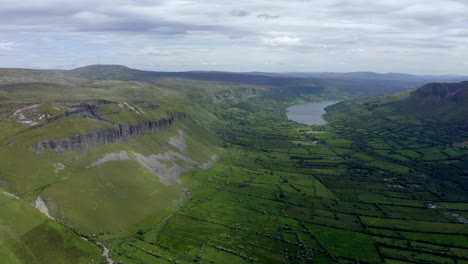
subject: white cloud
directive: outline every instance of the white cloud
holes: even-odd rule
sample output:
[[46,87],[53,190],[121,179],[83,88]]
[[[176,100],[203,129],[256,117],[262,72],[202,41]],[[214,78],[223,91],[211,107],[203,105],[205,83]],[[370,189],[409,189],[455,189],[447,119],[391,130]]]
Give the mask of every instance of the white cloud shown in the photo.
[[398,12],[400,14],[416,17],[429,17],[448,16],[452,16],[456,15],[463,14],[468,10],[466,4],[459,3],[450,1],[424,1],[426,2],[410,4],[404,9]]
[[366,51],[365,49],[361,48],[354,48],[350,50],[351,52],[356,53],[362,53]]
[[[70,56],[76,56],[82,65],[100,62],[133,65],[152,65],[157,62],[159,71],[172,66],[171,70],[196,70],[203,67],[203,61],[219,63],[215,66],[227,70],[278,70],[285,71],[312,70],[323,71],[327,65],[339,65],[343,60],[349,64],[334,70],[355,71],[363,69],[373,69],[383,71],[417,71],[431,73],[435,71],[444,71],[462,74],[468,72],[468,66],[458,59],[468,53],[468,0],[331,0],[325,1],[291,0],[221,1],[213,0],[68,0],[66,6],[59,0],[0,0],[0,50],[2,54],[1,66],[7,67],[26,62],[46,68],[56,65],[68,65]],[[444,68],[431,67],[429,61],[445,61]],[[281,63],[263,64],[272,58],[277,58]],[[21,52],[10,52],[18,49],[15,43],[21,43]],[[42,55],[36,59],[30,60],[37,54]]]
[[272,19],[276,19],[280,18],[280,15],[272,15],[267,13],[263,13],[258,15],[257,14],[257,18],[259,18],[267,20]]
[[215,66],[219,64],[215,62],[201,61],[201,64],[207,66]]
[[302,45],[302,42],[300,38],[283,35],[284,36],[266,37],[261,37],[261,40],[264,45],[269,46],[275,47],[280,46],[297,46]]
[[0,50],[13,50],[13,48],[15,45],[15,43],[14,42],[0,41]]
[[158,49],[154,48],[146,48],[142,50],[143,53],[148,55],[157,56],[167,56],[171,55],[171,52]]
[[110,22],[113,20],[112,17],[97,13],[93,12],[83,11],[85,12],[80,12],[73,15],[73,19],[74,17],[78,22],[91,23],[89,22],[96,23],[105,23]]

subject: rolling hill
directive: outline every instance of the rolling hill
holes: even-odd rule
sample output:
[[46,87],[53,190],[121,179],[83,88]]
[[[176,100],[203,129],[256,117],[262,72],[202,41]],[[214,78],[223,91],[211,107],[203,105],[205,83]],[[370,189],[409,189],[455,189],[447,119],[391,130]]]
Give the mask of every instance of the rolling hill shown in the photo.
[[368,100],[365,104],[371,109],[375,111],[389,111],[397,114],[413,116],[423,119],[445,121],[456,120],[465,121],[468,113],[468,81],[457,83],[431,83],[424,85],[419,88],[414,90],[385,97],[378,98]]
[[[396,259],[412,261],[394,239],[397,235],[385,229],[388,224],[399,233],[399,239],[412,244],[414,249],[436,257],[466,260],[462,250],[467,248],[464,230],[458,219],[465,219],[466,191],[464,173],[466,131],[467,83],[431,83],[411,92],[421,80],[413,76],[397,75],[388,78],[370,73],[351,74],[343,78],[332,75],[309,77],[280,74],[208,72],[154,72],[137,70],[118,65],[92,65],[68,71],[54,70],[0,69],[0,259],[13,263],[44,263],[53,260],[57,263],[103,263],[107,260],[100,254],[109,250],[111,259],[124,263],[209,262],[219,263],[223,261],[272,263],[321,261],[378,263]],[[329,126],[305,126],[286,119],[285,108],[300,101],[346,100],[329,108]],[[438,230],[436,242],[423,235],[413,238],[407,234],[413,225],[413,221],[424,221],[420,232]],[[443,204],[448,208],[435,212],[426,204]],[[437,254],[428,253],[427,245],[438,246]],[[456,251],[444,239],[456,238]],[[462,238],[453,235],[460,231]]]

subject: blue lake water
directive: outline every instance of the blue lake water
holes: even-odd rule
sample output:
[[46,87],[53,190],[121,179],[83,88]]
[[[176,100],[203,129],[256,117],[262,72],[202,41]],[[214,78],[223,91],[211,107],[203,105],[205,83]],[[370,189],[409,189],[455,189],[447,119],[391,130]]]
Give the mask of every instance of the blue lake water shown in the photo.
[[295,121],[299,123],[310,125],[323,125],[327,123],[321,116],[327,112],[323,109],[330,105],[337,103],[338,102],[320,102],[318,103],[306,103],[294,105],[287,108],[287,113],[288,119]]

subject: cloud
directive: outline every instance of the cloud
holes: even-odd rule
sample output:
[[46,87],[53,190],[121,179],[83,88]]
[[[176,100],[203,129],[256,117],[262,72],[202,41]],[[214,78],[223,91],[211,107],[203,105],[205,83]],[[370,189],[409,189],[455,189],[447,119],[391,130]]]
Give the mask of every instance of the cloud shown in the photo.
[[361,48],[354,48],[350,50],[350,52],[355,53],[362,53],[366,51],[365,49]]
[[202,66],[203,65],[210,66],[215,66],[219,64],[215,62],[201,61]]
[[269,46],[275,47],[280,46],[297,46],[302,45],[302,42],[300,38],[283,35],[285,36],[266,37],[262,37],[261,40],[264,45]]
[[171,52],[158,49],[154,48],[146,48],[142,50],[143,53],[148,55],[157,56],[167,56],[171,55]]
[[13,48],[15,45],[15,43],[13,42],[4,41],[0,41],[0,50],[5,50],[3,51],[7,50],[5,51],[13,50]]
[[[350,71],[373,68],[384,71],[411,71],[417,69],[423,72],[440,71],[441,67],[430,67],[429,61],[444,61],[445,70],[461,73],[468,72],[468,68],[456,58],[468,53],[468,2],[464,0],[334,0],[324,1],[290,0],[223,1],[209,0],[70,0],[65,4],[60,0],[0,0],[0,49],[3,55],[0,66],[11,66],[26,61],[45,68],[61,64],[68,65],[68,58],[76,55],[81,64],[94,63],[99,56],[101,61],[134,65],[152,65],[173,66],[172,70],[197,70],[198,66],[203,67],[202,61],[224,61],[215,67],[227,67],[222,70],[266,70],[273,69],[297,71],[302,69],[333,70],[316,68],[326,64],[337,65],[341,60],[349,63],[340,70]],[[282,62],[281,68],[265,68],[265,58],[275,58]],[[34,61],[29,60],[36,55],[41,55]],[[236,56],[232,54],[246,54],[249,56]],[[364,60],[366,56],[375,60]],[[272,67],[280,64],[267,64]]]
[[262,13],[262,14],[257,15],[257,18],[266,19],[264,20],[276,19],[280,18],[280,15],[271,15],[266,13]]
[[233,10],[230,12],[231,16],[244,17],[249,15],[250,14],[246,11],[242,10]]
[[73,15],[72,17],[79,23],[83,23],[87,24],[91,22],[94,23],[98,24],[103,23],[107,23],[111,22],[116,19],[113,18],[113,17],[106,15],[94,12],[86,11],[82,11],[84,12],[79,12]]

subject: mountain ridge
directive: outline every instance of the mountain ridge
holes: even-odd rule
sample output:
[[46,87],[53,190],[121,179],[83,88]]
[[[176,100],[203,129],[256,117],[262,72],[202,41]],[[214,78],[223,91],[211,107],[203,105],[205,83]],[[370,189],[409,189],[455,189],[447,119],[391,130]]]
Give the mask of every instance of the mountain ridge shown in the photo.
[[435,103],[440,102],[446,100],[454,101],[456,102],[468,96],[468,81],[457,83],[430,83],[423,86],[412,92],[410,97],[414,99],[427,99]]

